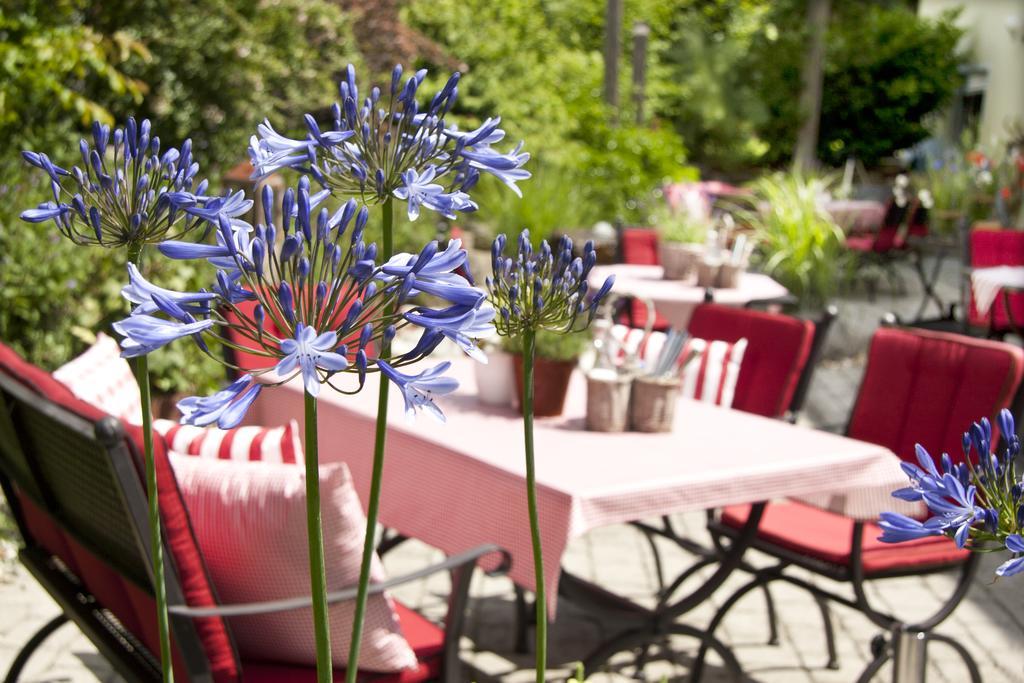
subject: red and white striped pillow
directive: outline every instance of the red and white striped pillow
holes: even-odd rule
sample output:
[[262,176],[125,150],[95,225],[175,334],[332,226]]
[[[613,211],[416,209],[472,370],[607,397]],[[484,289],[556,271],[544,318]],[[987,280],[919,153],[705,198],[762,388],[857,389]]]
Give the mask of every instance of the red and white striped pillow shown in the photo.
[[163,436],[169,448],[177,453],[198,456],[203,458],[238,461],[258,461],[274,463],[295,464],[302,461],[302,451],[298,423],[293,419],[283,426],[274,428],[247,426],[226,430],[180,424],[169,420],[157,419],[153,428]]
[[[305,468],[265,462],[234,462],[181,455],[172,451],[169,455],[206,566],[220,599],[226,604],[290,598],[309,594],[309,558],[307,546]],[[366,520],[347,466],[341,462],[319,467],[324,548],[328,592],[358,584]],[[231,618],[231,628],[243,659],[310,665],[315,665],[315,639],[311,607],[271,614]],[[366,671],[393,672],[417,667],[416,657],[404,636],[391,598],[386,594],[370,596],[367,601],[359,667]],[[354,612],[354,600],[333,604],[329,609],[332,655],[336,666],[344,666],[347,659]],[[370,576],[372,582],[382,582],[386,577],[378,557],[374,554]]]
[[[691,336],[686,342],[680,355],[680,363],[690,359],[681,369],[681,392],[683,396],[731,408],[735,394],[735,389],[748,342],[747,338],[742,338],[733,343],[720,340],[709,341]],[[614,356],[622,357],[629,353],[636,352],[641,361],[652,361],[656,359],[667,339],[667,335],[661,332],[652,332],[645,343],[643,330],[616,325],[612,329],[613,340],[618,346],[612,350]]]
[[120,349],[116,340],[100,332],[95,343],[86,351],[53,372],[52,376],[71,391],[78,398],[93,405],[111,415],[132,424],[140,425],[142,421],[140,393],[129,363],[120,356]]

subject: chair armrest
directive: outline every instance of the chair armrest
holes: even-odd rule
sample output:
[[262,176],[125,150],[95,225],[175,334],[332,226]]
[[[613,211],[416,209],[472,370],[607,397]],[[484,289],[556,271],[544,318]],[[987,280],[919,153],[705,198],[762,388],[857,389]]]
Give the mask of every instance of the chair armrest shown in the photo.
[[[481,558],[492,553],[500,553],[503,561],[497,568],[488,572],[489,575],[498,575],[507,572],[512,558],[507,551],[492,544],[484,544],[468,551],[451,556],[440,562],[407,574],[371,584],[368,588],[368,595],[379,594],[388,589],[421,579],[439,572],[470,568]],[[173,605],[168,607],[169,614],[190,618],[247,616],[280,612],[311,607],[313,599],[309,596],[207,607],[191,607],[184,605]],[[359,590],[355,585],[341,590],[328,593],[327,597],[328,605],[355,599]]]

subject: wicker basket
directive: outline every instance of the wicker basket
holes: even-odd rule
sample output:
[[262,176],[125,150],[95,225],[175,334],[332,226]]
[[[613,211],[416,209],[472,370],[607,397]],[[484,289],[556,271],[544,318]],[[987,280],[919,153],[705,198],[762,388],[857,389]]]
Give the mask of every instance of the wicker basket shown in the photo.
[[681,383],[678,378],[664,379],[645,377],[638,377],[633,381],[630,410],[632,430],[642,432],[671,432],[673,424],[675,409]]
[[623,432],[628,428],[632,378],[627,375],[620,375],[614,371],[595,371],[587,376],[587,408],[585,424],[587,430],[602,432]]

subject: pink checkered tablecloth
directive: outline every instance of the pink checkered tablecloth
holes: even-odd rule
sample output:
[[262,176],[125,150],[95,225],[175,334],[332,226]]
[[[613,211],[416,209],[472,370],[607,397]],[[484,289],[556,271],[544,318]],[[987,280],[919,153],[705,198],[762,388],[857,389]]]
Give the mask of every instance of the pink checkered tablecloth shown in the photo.
[[[556,596],[561,558],[569,541],[593,528],[680,512],[797,496],[827,509],[870,520],[883,510],[916,511],[889,494],[906,483],[894,454],[879,446],[703,403],[680,398],[673,433],[661,434],[585,432],[585,380],[576,372],[564,416],[536,421],[538,496],[545,564],[545,581],[551,596]],[[451,373],[460,380],[461,388],[442,403],[448,422],[442,425],[424,414],[411,423],[404,417],[401,393],[392,388],[380,517],[383,524],[452,554],[486,542],[506,548],[512,555],[511,578],[528,589],[534,586],[526,497],[521,420],[512,410],[478,404],[470,360],[454,361]],[[320,459],[347,462],[364,503],[369,490],[377,393],[375,375],[360,394],[346,397],[324,388],[319,401]],[[295,382],[263,392],[247,419],[270,425],[295,417],[302,424],[303,401],[301,383]]]
[[[588,277],[588,284],[593,288],[599,287],[609,275],[616,274],[614,293],[650,300],[654,303],[656,311],[678,329],[685,329],[696,307],[704,301],[705,288],[696,286],[695,281],[663,280],[661,266],[651,265],[615,264],[594,267]],[[787,289],[766,275],[754,273],[742,273],[737,288],[714,288],[714,303],[740,307],[751,301],[784,297],[788,294]]]

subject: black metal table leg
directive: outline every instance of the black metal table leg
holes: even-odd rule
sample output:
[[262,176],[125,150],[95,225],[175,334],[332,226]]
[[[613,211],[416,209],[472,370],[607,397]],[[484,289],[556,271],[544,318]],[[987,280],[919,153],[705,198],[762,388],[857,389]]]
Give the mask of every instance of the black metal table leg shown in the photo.
[[923,289],[923,298],[913,320],[921,321],[929,303],[935,303],[941,316],[945,308],[945,304],[936,292],[935,287],[941,272],[947,248],[943,245],[938,248],[935,258],[935,262],[929,275],[926,271],[924,265],[924,253],[919,249],[915,251],[914,268]]
[[62,626],[70,620],[63,612],[48,622],[38,630],[19,652],[5,678],[3,683],[16,683],[21,673],[31,656],[46,639]]

